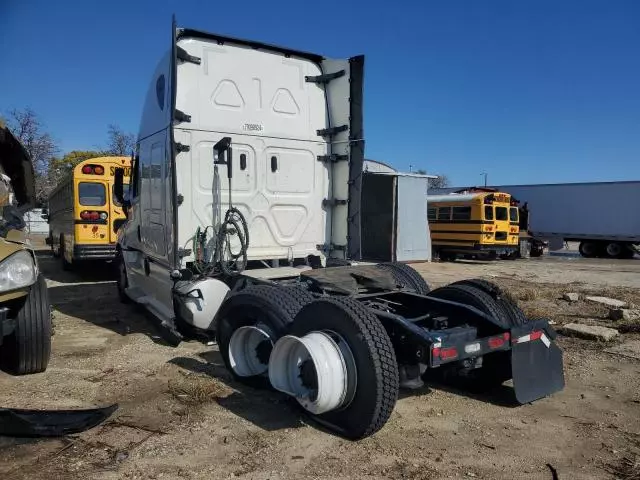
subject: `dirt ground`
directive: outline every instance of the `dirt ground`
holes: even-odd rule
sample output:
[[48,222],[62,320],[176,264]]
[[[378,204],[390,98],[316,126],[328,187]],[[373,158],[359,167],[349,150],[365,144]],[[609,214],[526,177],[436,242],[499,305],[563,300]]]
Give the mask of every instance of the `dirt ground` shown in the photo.
[[[49,283],[55,322],[51,367],[43,374],[19,378],[0,373],[0,405],[18,407],[85,407],[119,402],[120,408],[109,421],[89,431],[66,438],[43,440],[0,438],[0,479],[63,479],[287,479],[308,478],[355,479],[368,478],[417,479],[473,478],[492,479],[553,479],[587,479],[628,478],[640,447],[640,360],[605,353],[606,345],[559,336],[565,357],[566,389],[554,395],[525,406],[515,406],[509,384],[487,395],[475,395],[432,384],[416,392],[403,392],[389,423],[373,437],[357,442],[346,441],[313,425],[287,397],[271,392],[252,390],[233,382],[223,366],[217,347],[191,341],[172,348],[165,343],[153,323],[134,308],[120,303],[108,269],[66,274],[47,252],[41,252],[40,263]],[[612,326],[605,310],[582,301],[571,304],[560,299],[563,292],[603,293],[640,305],[640,261],[606,261],[547,258],[514,261],[437,263],[414,265],[435,286],[468,277],[485,277],[507,288],[529,315],[548,315],[557,325],[575,321]],[[638,333],[624,333],[620,342],[639,340]]]

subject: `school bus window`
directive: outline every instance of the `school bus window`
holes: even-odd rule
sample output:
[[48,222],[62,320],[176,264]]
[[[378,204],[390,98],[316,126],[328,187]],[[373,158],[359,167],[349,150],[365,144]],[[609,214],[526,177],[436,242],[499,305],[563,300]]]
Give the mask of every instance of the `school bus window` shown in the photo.
[[450,220],[451,214],[451,207],[442,207],[440,208],[439,209],[437,219],[440,220]]
[[[112,188],[111,198],[114,205],[119,207],[122,205],[121,204],[117,199],[115,195],[115,184]],[[128,198],[129,192],[129,188],[130,188],[129,184],[124,184],[123,187],[123,192],[124,198]]]
[[468,207],[453,207],[452,214],[452,219],[455,220],[470,220],[471,218],[471,207],[466,206]]
[[518,214],[518,208],[516,207],[511,207],[510,210],[510,221],[514,222],[518,222],[519,221]]
[[78,188],[79,203],[83,206],[102,206],[106,204],[106,190],[104,184],[89,182],[80,182]]
[[493,207],[488,205],[484,207],[484,215],[486,220],[493,220],[494,218],[493,211]]
[[497,221],[504,221],[508,220],[508,216],[507,207],[496,207],[496,213],[495,211]]
[[428,220],[436,220],[437,216],[437,208],[428,208]]

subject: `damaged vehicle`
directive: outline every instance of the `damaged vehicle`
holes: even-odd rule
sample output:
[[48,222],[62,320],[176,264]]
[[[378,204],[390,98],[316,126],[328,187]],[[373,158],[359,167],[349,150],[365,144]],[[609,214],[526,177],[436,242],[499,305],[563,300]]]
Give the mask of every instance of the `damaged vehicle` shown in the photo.
[[15,375],[22,375],[38,373],[45,371],[49,361],[51,349],[52,322],[46,282],[39,269],[34,251],[26,237],[23,215],[34,206],[35,198],[34,169],[27,151],[6,127],[0,125],[0,369]]
[[[26,236],[23,215],[35,205],[34,169],[28,153],[6,126],[0,125],[0,369],[13,375],[24,375],[44,372],[47,368],[51,354],[52,320],[46,281],[39,268],[35,252]],[[41,437],[60,436],[83,431],[99,424],[111,416],[117,408],[116,404],[105,407],[71,410],[0,408],[0,436]]]

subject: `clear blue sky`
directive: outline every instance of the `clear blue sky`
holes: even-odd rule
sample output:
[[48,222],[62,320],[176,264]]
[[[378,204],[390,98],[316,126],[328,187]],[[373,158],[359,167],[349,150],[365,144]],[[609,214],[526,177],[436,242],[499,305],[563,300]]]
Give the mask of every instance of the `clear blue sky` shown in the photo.
[[64,151],[93,148],[105,143],[107,124],[116,123],[137,134],[143,98],[156,61],[169,45],[171,14],[175,12],[180,25],[269,42],[337,57],[365,54],[365,124],[367,157],[386,161],[403,170],[412,167],[448,175],[455,185],[481,183],[481,171],[488,171],[490,183],[522,183],[640,179],[640,0],[484,0],[309,2],[296,1],[122,0],[0,0],[0,111],[30,106],[40,114]]

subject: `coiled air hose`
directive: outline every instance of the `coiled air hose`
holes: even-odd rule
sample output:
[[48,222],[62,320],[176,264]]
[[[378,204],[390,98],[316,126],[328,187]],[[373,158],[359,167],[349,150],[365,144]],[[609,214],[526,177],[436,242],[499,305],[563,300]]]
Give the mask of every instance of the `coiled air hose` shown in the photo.
[[[247,221],[240,211],[232,205],[232,160],[231,137],[224,137],[213,147],[216,154],[214,164],[227,166],[229,206],[216,234],[215,251],[211,262],[206,254],[207,230],[215,227],[206,227],[202,233],[199,226],[194,236],[194,267],[200,274],[209,275],[213,273],[222,273],[228,275],[238,274],[246,268],[248,259],[247,253],[249,244],[249,231]],[[238,239],[239,247],[237,251],[233,251],[232,240],[235,235]]]
[[[222,272],[228,275],[233,275],[241,272],[247,267],[247,254],[249,243],[249,232],[247,223],[245,218],[237,208],[230,206],[225,215],[224,221],[222,222],[218,231],[216,249],[216,263],[221,268]],[[234,235],[238,235],[239,249],[236,253],[232,249],[231,241]]]

